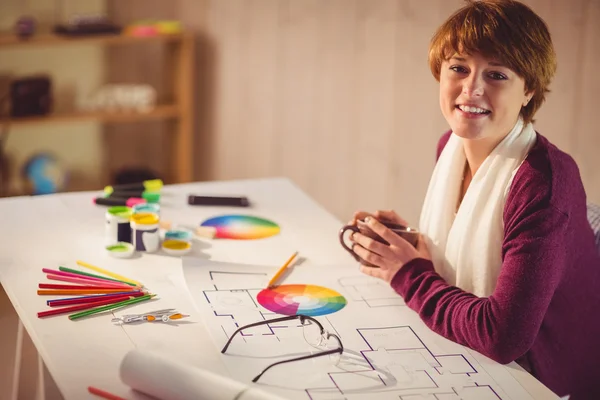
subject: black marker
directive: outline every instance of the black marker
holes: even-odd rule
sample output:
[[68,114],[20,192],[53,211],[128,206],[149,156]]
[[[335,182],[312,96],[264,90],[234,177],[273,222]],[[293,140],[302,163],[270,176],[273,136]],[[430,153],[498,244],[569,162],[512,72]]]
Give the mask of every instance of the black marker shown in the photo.
[[248,207],[250,204],[248,200],[245,196],[237,197],[206,196],[188,195],[188,204],[191,205],[216,206],[227,206]]
[[110,197],[104,198],[106,197],[98,197],[93,200],[94,204],[98,205],[109,206],[125,206],[132,207],[136,204],[146,203],[146,199],[132,197],[130,198]]
[[114,191],[121,191],[125,190],[128,191],[132,190],[147,191],[159,191],[163,186],[162,180],[158,179],[152,179],[154,180],[149,180],[138,183],[127,184],[123,184],[110,186],[105,186],[104,190],[106,194],[110,194]]

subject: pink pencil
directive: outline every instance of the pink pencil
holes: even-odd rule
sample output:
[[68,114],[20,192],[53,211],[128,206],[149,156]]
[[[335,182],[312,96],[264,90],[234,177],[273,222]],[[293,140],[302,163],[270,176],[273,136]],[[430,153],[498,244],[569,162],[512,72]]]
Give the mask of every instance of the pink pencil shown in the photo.
[[133,287],[131,286],[109,281],[91,280],[58,275],[48,274],[47,277],[48,279],[61,281],[65,282],[81,284],[88,285],[94,285],[108,287],[113,287],[118,288],[129,289]]
[[66,276],[70,277],[96,281],[103,282],[109,281],[114,283],[116,281],[102,279],[93,277],[90,277],[83,275],[67,272],[56,270],[45,268],[41,269],[44,273],[62,276]]

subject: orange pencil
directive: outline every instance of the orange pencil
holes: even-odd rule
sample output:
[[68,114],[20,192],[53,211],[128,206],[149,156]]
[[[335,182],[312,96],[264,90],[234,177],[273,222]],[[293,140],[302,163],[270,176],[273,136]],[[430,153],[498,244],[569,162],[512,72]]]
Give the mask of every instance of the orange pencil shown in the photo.
[[286,262],[275,274],[269,282],[267,287],[270,288],[276,285],[276,284],[278,280],[283,274],[291,264],[294,259],[298,254],[298,252],[295,252]]
[[118,293],[122,293],[124,289],[107,289],[73,290],[65,290],[55,289],[57,290],[49,289],[45,289],[47,290],[41,289],[43,290],[37,290],[37,295],[76,295],[97,294]]

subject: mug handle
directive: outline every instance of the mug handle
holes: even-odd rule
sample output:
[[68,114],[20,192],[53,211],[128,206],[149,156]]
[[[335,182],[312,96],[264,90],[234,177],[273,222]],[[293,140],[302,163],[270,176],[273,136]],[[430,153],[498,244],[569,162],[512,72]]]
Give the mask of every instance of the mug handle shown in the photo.
[[344,240],[344,235],[347,230],[350,230],[356,233],[360,231],[359,230],[357,226],[353,225],[345,225],[340,229],[339,234],[339,238],[341,246],[353,256],[356,260],[357,261],[361,261],[361,259],[354,253],[353,249],[347,246]]

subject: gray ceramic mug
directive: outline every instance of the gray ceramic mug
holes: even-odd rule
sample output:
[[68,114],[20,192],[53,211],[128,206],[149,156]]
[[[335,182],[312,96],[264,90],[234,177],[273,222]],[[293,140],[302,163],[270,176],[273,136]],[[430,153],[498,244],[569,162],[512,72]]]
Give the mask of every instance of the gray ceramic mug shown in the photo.
[[[339,232],[339,239],[342,246],[348,252],[358,261],[365,265],[372,267],[378,267],[371,264],[360,258],[352,249],[353,245],[348,246],[345,235],[347,231],[354,232],[358,232],[370,238],[386,245],[390,244],[376,233],[362,220],[358,220],[356,225],[346,225],[341,228]],[[420,233],[416,229],[388,221],[378,221],[406,240],[412,245],[416,247]]]

